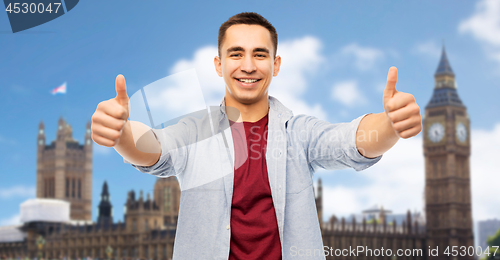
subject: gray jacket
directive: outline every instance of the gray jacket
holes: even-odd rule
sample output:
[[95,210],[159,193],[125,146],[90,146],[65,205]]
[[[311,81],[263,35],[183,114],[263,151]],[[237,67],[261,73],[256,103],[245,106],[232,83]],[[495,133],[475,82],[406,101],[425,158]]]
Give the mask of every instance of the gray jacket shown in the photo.
[[[181,200],[173,255],[173,259],[228,259],[230,247],[230,222],[234,172],[234,168],[239,166],[234,164],[234,148],[223,97],[220,106],[201,116],[188,116],[182,119],[176,124],[160,129],[153,129],[162,147],[162,153],[158,163],[149,167],[132,165],[140,171],[160,177],[177,176],[181,189]],[[269,95],[269,107],[266,157],[269,181],[276,214],[282,249],[283,259],[325,259],[323,252],[323,244],[315,202],[312,177],[315,171],[320,168],[330,170],[346,168],[352,168],[358,171],[368,168],[380,160],[382,156],[372,159],[366,158],[359,153],[355,145],[357,127],[364,115],[348,123],[332,124],[311,116],[301,115],[293,116],[292,112],[273,97]]]

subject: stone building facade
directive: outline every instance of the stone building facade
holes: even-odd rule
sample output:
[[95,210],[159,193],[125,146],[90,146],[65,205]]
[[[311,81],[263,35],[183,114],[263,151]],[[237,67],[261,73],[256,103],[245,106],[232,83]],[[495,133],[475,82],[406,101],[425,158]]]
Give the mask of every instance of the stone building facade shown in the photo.
[[49,145],[46,144],[45,129],[44,123],[40,121],[37,142],[37,171],[36,194],[37,198],[50,198],[64,200],[70,202],[71,207],[70,218],[76,220],[91,221],[92,211],[92,143],[90,126],[90,122],[87,123],[83,144],[79,144],[76,140],[73,139],[71,126],[60,117],[58,124],[56,139]]

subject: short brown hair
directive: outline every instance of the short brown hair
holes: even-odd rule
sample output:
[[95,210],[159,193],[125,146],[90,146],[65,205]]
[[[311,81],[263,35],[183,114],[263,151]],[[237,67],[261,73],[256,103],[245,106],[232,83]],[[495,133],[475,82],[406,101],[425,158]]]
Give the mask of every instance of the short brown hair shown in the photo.
[[274,56],[276,57],[278,37],[276,30],[272,24],[267,20],[259,14],[252,12],[242,12],[231,17],[225,22],[221,25],[219,29],[218,42],[218,54],[220,58],[220,54],[221,46],[225,36],[226,31],[230,26],[240,24],[255,25],[259,25],[264,27],[270,32],[273,45],[274,49]]

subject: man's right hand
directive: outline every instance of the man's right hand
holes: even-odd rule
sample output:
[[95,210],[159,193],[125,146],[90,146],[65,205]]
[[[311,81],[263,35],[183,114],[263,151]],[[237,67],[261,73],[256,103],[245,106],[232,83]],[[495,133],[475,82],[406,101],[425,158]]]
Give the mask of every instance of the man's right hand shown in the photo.
[[123,75],[118,75],[116,78],[116,97],[99,103],[95,112],[92,117],[92,122],[91,126],[92,134],[92,138],[94,142],[102,146],[111,147],[115,146],[122,134],[122,130],[127,122],[129,116],[130,108],[129,98],[126,91],[126,83]]

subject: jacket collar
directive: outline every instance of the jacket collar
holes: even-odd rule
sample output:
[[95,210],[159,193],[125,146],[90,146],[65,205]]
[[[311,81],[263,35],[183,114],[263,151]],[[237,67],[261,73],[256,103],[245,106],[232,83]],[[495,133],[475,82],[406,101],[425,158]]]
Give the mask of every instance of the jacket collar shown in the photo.
[[[270,109],[274,110],[275,112],[281,120],[283,122],[285,122],[290,119],[293,115],[292,111],[286,107],[276,98],[268,94],[268,98],[269,104]],[[225,117],[227,117],[226,113],[225,104],[225,97],[223,97],[221,101],[220,108],[221,115],[220,120],[221,120]]]

